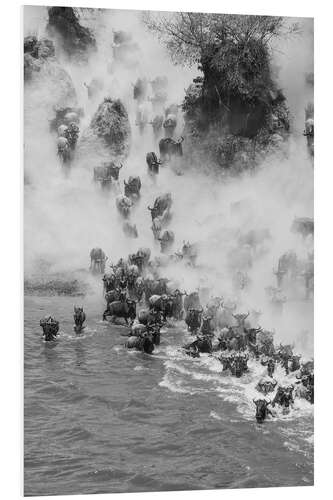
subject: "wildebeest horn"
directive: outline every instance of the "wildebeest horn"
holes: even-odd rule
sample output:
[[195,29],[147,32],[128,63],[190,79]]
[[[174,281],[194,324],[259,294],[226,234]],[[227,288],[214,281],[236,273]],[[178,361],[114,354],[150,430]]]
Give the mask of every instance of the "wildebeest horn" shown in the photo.
[[122,167],[123,169],[123,165],[121,162],[120,165],[118,168],[120,170]]
[[152,208],[149,206],[147,206],[147,209],[151,211],[152,211]]
[[267,400],[267,404],[271,404],[271,400],[270,397],[268,402]]

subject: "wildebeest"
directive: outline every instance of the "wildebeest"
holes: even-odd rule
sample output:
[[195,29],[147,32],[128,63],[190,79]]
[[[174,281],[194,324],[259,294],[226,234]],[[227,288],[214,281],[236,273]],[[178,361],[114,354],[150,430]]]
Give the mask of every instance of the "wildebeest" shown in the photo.
[[138,199],[140,195],[141,185],[141,180],[139,176],[130,176],[127,182],[124,179],[124,192],[125,196],[133,200],[134,198],[134,200]]
[[148,209],[151,213],[152,221],[155,218],[164,214],[164,212],[170,209],[172,204],[172,200],[171,193],[165,193],[155,199],[154,205],[152,208],[149,206],[147,207]]
[[257,399],[253,399],[253,401],[256,406],[256,414],[255,416],[258,423],[262,423],[266,419],[268,415],[272,415],[272,413],[268,406],[271,402],[270,400],[267,401],[266,399],[262,398],[255,398]]
[[118,211],[124,218],[128,218],[129,217],[131,208],[133,204],[131,200],[126,196],[119,194],[116,198],[116,206]]
[[93,248],[90,253],[90,269],[93,273],[95,272],[104,273],[105,269],[105,265],[107,258],[104,252],[101,248]]
[[55,339],[58,333],[59,329],[59,322],[56,320],[51,316],[46,316],[46,317],[40,320],[40,325],[42,328],[45,341],[51,341]]
[[116,281],[116,277],[114,272],[112,270],[112,272],[104,274],[103,279],[102,277],[103,285],[103,291],[106,292],[113,290],[115,287]]
[[201,330],[202,334],[206,335],[211,336],[214,334],[214,329],[212,323],[212,319],[214,319],[210,316],[204,315],[202,319],[202,323]]
[[273,408],[276,404],[278,404],[283,407],[284,411],[288,413],[290,406],[294,401],[293,396],[294,385],[284,386],[279,386],[277,390],[276,394],[272,402],[272,404]]
[[161,161],[157,159],[155,152],[148,152],[146,155],[146,162],[148,166],[148,170],[150,174],[158,174],[159,172],[159,167],[161,163]]
[[182,136],[178,141],[173,140],[175,139],[169,138],[162,138],[159,142],[159,146],[160,156],[162,161],[169,160],[174,156],[179,157],[183,156],[182,143],[184,139]]
[[257,384],[256,389],[263,394],[266,395],[270,392],[273,392],[277,384],[276,380],[270,377],[265,377],[267,378],[261,378]]
[[124,300],[126,301],[116,301],[109,303],[106,310],[103,314],[103,320],[107,320],[105,319],[110,315],[112,320],[117,317],[118,318],[124,318],[127,325],[129,318],[132,324],[136,316],[136,301],[129,299]]
[[194,334],[200,329],[201,325],[201,318],[203,310],[201,307],[201,309],[197,309],[190,307],[187,311],[185,319],[185,322],[187,326],[189,331],[193,334]]
[[144,353],[151,354],[154,350],[154,345],[152,337],[150,334],[147,333],[143,335],[138,337],[139,336],[130,336],[124,346],[131,350],[133,348],[139,351],[146,352]]
[[74,324],[75,324],[74,328],[76,332],[79,332],[84,328],[83,323],[84,323],[86,319],[86,315],[83,309],[83,307],[80,307],[74,306]]

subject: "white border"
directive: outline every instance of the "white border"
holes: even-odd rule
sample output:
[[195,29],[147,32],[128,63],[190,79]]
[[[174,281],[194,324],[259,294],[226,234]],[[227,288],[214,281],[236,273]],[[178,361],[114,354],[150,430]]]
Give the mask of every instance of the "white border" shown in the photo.
[[[58,4],[70,6],[157,10],[184,10],[250,14],[264,14],[309,17],[315,17],[315,100],[316,138],[315,183],[316,250],[315,339],[316,384],[315,447],[315,487],[232,490],[219,490],[199,492],[148,493],[122,494],[121,499],[162,498],[219,498],[222,494],[225,499],[254,498],[259,499],[269,497],[273,500],[278,498],[309,499],[315,497],[325,499],[331,496],[333,475],[332,466],[332,404],[330,400],[333,392],[329,383],[333,333],[331,325],[332,295],[332,269],[333,251],[331,239],[333,210],[330,204],[333,198],[332,129],[332,92],[333,88],[332,67],[332,18],[328,2],[316,2],[306,0],[269,2],[262,0],[230,0],[222,2],[207,0],[200,2],[166,0],[152,1],[142,0],[138,2],[124,0],[120,2],[92,1],[73,1],[61,0]],[[1,95],[2,99],[0,124],[1,130],[1,218],[1,307],[1,384],[1,476],[0,487],[1,497],[9,500],[19,497],[22,490],[22,428],[23,414],[22,407],[23,353],[22,330],[23,308],[22,292],[23,270],[22,225],[23,221],[21,153],[23,119],[21,113],[22,68],[21,49],[21,1],[9,0],[1,8]],[[77,499],[91,500],[96,499],[96,495],[78,495]],[[26,3],[37,5],[52,5],[52,2],[31,1]],[[57,496],[59,500],[69,497]]]

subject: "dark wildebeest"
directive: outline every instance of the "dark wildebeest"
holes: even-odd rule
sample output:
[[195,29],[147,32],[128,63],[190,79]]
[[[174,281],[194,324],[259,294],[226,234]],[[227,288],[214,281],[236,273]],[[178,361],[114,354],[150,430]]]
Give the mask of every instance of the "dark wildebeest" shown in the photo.
[[130,319],[132,324],[136,316],[136,301],[129,299],[124,300],[126,301],[115,301],[109,304],[108,304],[107,308],[103,314],[103,320],[107,320],[105,319],[110,315],[112,319],[116,317],[125,319],[126,324],[128,324],[128,319]]
[[55,339],[58,333],[59,329],[59,322],[50,316],[46,317],[41,320],[40,321],[40,326],[41,326],[43,330],[43,334],[45,341],[51,341]]
[[182,136],[178,141],[173,140],[175,139],[169,138],[162,138],[159,142],[159,146],[160,156],[162,161],[166,160],[170,160],[173,156],[179,157],[183,156],[182,143],[184,139]]
[[257,399],[253,399],[253,401],[256,406],[256,414],[255,416],[258,423],[262,423],[266,419],[268,415],[272,415],[272,413],[268,407],[269,403],[270,405],[270,400],[268,401],[265,399],[259,398],[255,398]]
[[150,174],[158,174],[159,172],[159,167],[161,163],[161,161],[157,159],[155,152],[148,152],[146,156],[146,162],[148,166],[148,170]]
[[147,207],[148,209],[151,213],[152,220],[153,220],[157,217],[163,215],[165,211],[167,211],[171,208],[172,202],[172,200],[171,193],[166,193],[157,197],[155,200],[154,205],[152,208],[149,206]]
[[277,390],[276,394],[272,402],[272,404],[273,408],[274,407],[276,403],[283,407],[284,411],[289,411],[290,405],[294,402],[293,395],[294,386],[290,385],[285,387],[279,386]]
[[197,332],[200,329],[201,325],[201,318],[203,310],[201,307],[201,309],[189,308],[186,313],[185,322],[188,327],[188,330],[193,334]]
[[83,307],[80,307],[74,306],[74,321],[75,325],[74,328],[76,332],[80,332],[84,328],[83,323],[84,323],[86,319],[86,315],[84,311],[83,312]]

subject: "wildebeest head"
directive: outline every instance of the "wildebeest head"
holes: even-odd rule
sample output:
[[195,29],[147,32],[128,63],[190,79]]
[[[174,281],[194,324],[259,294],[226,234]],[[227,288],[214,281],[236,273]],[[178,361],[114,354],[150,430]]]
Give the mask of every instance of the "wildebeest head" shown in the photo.
[[268,406],[270,404],[270,400],[268,401],[264,399],[258,398],[257,399],[253,399],[253,401],[256,406],[256,419],[258,423],[261,423],[266,419]]

